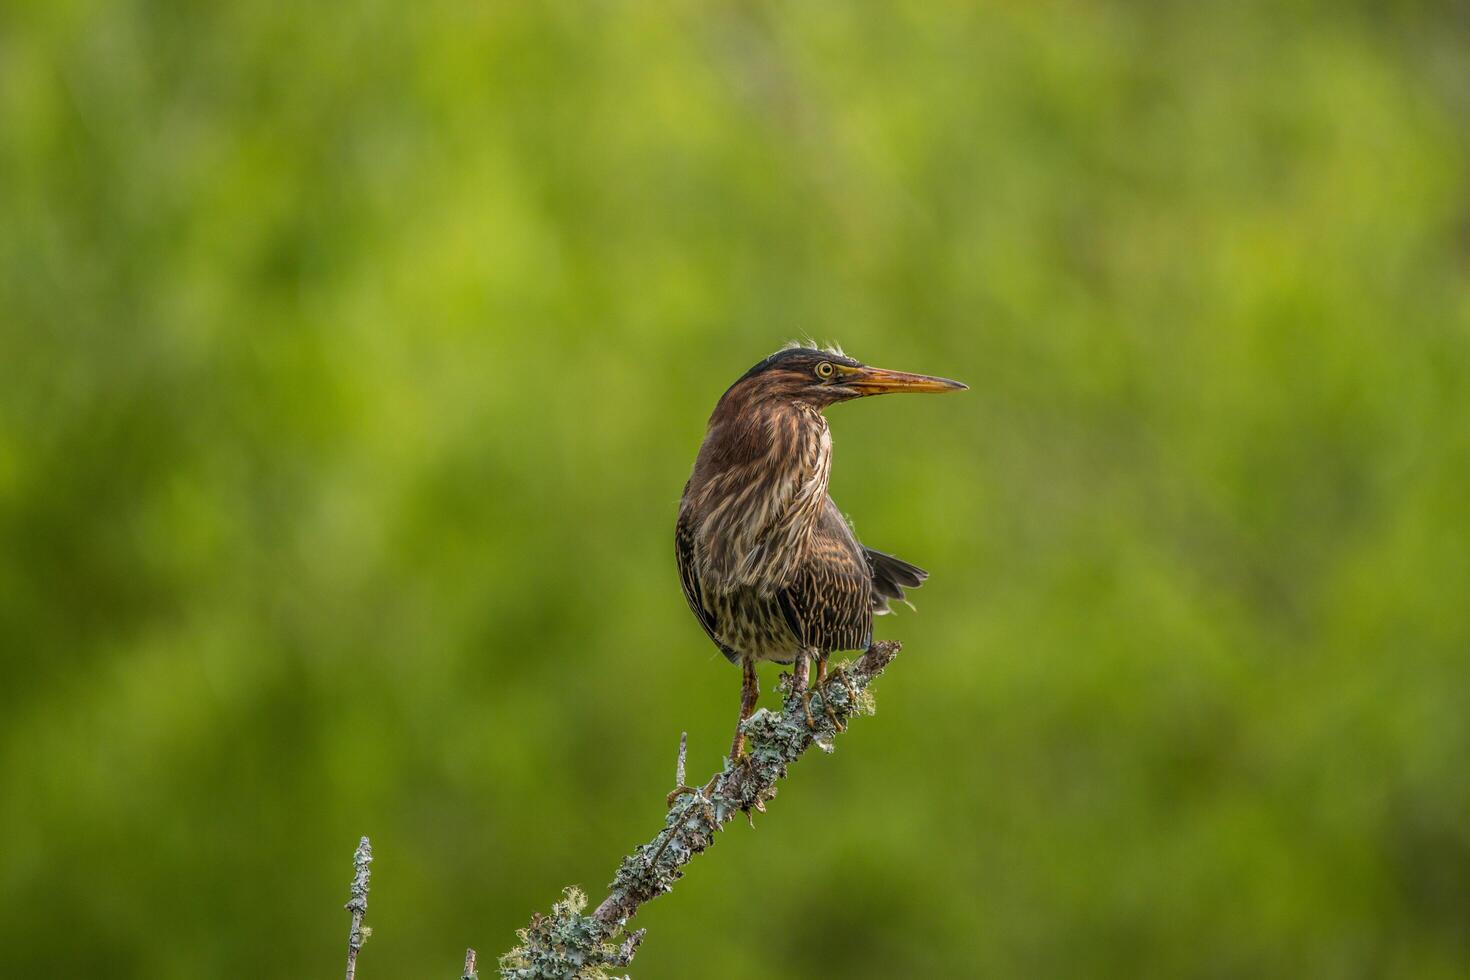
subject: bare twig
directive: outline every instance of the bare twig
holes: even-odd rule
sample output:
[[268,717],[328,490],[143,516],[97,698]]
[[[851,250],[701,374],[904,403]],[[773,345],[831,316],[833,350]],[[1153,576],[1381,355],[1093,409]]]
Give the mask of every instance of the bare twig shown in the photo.
[[354,854],[354,875],[351,886],[351,897],[344,908],[352,913],[345,980],[354,980],[358,955],[364,942],[371,935],[371,929],[362,925],[367,908],[367,901],[370,879],[370,865],[373,859],[369,837],[363,836]]
[[672,889],[685,864],[713,843],[713,835],[738,814],[764,810],[790,765],[814,744],[830,752],[833,739],[851,716],[872,713],[872,700],[866,689],[900,650],[897,642],[874,643],[862,656],[833,670],[826,685],[812,693],[815,722],[808,724],[808,708],[799,692],[793,694],[789,676],[783,676],[785,696],[780,714],[760,709],[743,723],[750,752],[739,764],[728,761],[702,790],[684,787],[684,739],[681,746],[677,775],[679,785],[661,831],[623,860],[606,897],[590,915],[584,914],[587,899],[580,890],[570,887],[548,915],[536,914],[528,927],[518,932],[520,944],[500,960],[504,980],[603,980],[605,967],[625,967],[631,962],[645,930],[625,931],[628,922],[643,904]]
[[686,767],[687,745],[688,734],[686,730],[681,735],[676,765],[676,786],[681,786],[685,785],[686,779]]
[[472,948],[466,949],[463,972],[461,980],[478,980],[478,975],[476,971],[476,951]]

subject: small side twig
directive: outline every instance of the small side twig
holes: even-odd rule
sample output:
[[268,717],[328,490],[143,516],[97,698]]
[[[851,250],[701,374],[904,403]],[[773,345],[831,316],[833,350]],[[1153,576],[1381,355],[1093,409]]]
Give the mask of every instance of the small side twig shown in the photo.
[[354,980],[358,955],[364,942],[371,935],[371,929],[362,925],[367,908],[367,901],[370,879],[370,865],[373,859],[369,837],[363,836],[354,854],[354,875],[351,886],[351,897],[344,907],[352,914],[345,979]]
[[477,956],[476,952],[472,947],[466,950],[463,972],[461,980],[478,980],[478,975],[476,971],[476,960]]
[[688,731],[683,731],[681,735],[676,765],[676,775],[675,786],[683,786],[686,782],[686,763]]

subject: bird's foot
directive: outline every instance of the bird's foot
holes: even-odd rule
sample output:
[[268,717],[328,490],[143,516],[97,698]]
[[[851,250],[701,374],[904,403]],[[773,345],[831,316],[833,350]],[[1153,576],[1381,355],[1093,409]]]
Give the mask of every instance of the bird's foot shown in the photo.
[[810,701],[812,695],[810,691],[803,691],[801,695],[807,728],[815,730],[817,726],[810,707]]
[[667,795],[666,800],[667,809],[672,809],[680,797],[687,795],[698,796],[703,791],[686,785],[680,785]]
[[[834,672],[834,678],[840,681],[847,695],[847,713],[850,714],[857,710],[859,703],[859,693],[851,681],[847,665],[840,665]],[[846,725],[843,723],[837,727],[839,731],[845,731]]]
[[[701,804],[708,812],[710,802],[721,779],[726,774],[723,770],[715,775],[702,787],[693,787],[686,785],[680,785],[666,796],[667,807],[671,810],[681,797],[688,796],[693,797],[695,802]],[[732,758],[733,768],[751,766],[751,757],[747,754],[742,754],[737,758]]]
[[835,712],[832,707],[829,699],[826,690],[822,690],[822,704],[827,718],[836,732],[844,732],[846,728],[845,724]]

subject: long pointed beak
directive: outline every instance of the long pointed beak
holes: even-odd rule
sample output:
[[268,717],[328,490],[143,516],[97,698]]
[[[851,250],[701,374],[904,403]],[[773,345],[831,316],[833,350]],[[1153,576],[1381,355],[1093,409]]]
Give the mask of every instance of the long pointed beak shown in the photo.
[[940,393],[967,390],[968,386],[963,383],[938,377],[867,367],[855,368],[844,382],[846,386],[854,389],[864,396],[899,392]]

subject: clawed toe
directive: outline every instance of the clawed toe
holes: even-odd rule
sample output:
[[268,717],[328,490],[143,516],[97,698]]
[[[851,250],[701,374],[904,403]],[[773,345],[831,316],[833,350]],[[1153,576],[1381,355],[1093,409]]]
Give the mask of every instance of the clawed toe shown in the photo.
[[685,795],[697,795],[700,791],[692,787],[685,785],[680,785],[667,795],[666,800],[667,809],[672,809],[679,798]]
[[846,726],[834,711],[824,693],[823,700],[824,712],[835,731],[840,732],[845,731]]
[[815,720],[810,708],[811,692],[803,692],[802,697],[803,707],[806,723],[809,729],[815,730],[817,727]]

